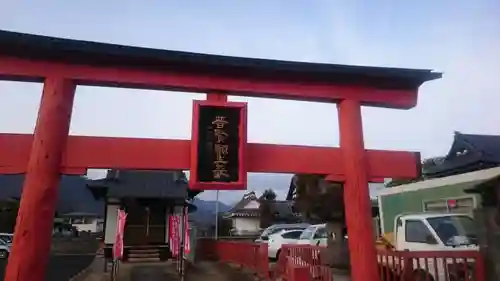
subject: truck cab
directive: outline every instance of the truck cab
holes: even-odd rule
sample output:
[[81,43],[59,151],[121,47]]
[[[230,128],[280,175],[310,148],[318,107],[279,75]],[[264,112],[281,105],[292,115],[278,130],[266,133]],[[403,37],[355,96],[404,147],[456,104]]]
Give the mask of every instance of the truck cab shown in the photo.
[[476,250],[478,249],[477,237],[473,220],[471,216],[467,214],[451,213],[426,213],[402,214],[395,218],[394,226],[395,232],[393,245],[397,251],[433,251]]

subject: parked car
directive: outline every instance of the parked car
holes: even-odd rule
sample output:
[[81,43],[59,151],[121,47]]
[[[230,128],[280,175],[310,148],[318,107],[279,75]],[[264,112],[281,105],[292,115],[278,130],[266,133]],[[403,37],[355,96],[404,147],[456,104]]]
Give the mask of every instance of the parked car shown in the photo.
[[327,246],[328,235],[326,229],[326,224],[319,224],[315,225],[312,225],[305,229],[302,233],[297,242],[297,244],[306,245],[323,246]]
[[278,259],[280,254],[282,245],[287,244],[296,244],[303,231],[304,230],[298,229],[292,230],[282,230],[276,233],[266,236],[267,240],[268,248],[268,257],[274,259]]
[[4,240],[0,239],[0,259],[7,259],[10,253],[11,249],[11,245],[6,243]]
[[274,234],[283,230],[303,230],[307,228],[311,224],[303,223],[300,223],[296,224],[276,224],[269,227],[264,230],[259,237],[254,242],[259,243],[267,240],[270,235]]
[[11,245],[13,241],[13,237],[14,235],[10,233],[0,233],[0,240],[2,240],[7,244]]

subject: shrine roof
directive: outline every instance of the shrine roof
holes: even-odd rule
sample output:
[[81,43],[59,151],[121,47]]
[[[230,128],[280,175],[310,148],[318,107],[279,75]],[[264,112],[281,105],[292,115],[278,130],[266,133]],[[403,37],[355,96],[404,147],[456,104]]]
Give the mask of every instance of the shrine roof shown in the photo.
[[440,78],[442,74],[426,69],[415,69],[359,66],[275,60],[237,57],[166,50],[75,40],[36,35],[0,30],[0,55],[55,61],[69,63],[81,63],[105,66],[119,66],[160,71],[170,70],[209,73],[213,75],[222,75],[264,77],[289,80],[297,78],[319,82],[344,84],[365,85],[378,88],[412,89],[427,81]]
[[87,186],[92,192],[95,198],[100,198],[104,197],[113,198],[158,198],[182,200],[186,198],[192,198],[200,192],[191,191],[185,178],[183,173],[179,171],[146,171],[124,170],[117,170],[113,169],[108,171],[106,177],[102,179],[92,180],[88,180]]
[[82,212],[72,212],[68,213],[65,213],[60,215],[60,217],[67,217],[65,218],[72,217],[83,217],[92,218],[96,218],[100,217],[100,215],[96,213]]

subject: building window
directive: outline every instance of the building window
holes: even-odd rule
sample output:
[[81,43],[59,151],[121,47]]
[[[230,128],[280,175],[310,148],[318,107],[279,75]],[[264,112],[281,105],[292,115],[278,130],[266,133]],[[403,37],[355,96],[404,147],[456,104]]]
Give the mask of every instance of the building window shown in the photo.
[[407,220],[406,223],[405,230],[405,234],[407,242],[418,243],[428,243],[428,236],[432,237],[432,235],[429,230],[427,226],[421,221],[417,220],[411,221],[413,220]]
[[314,239],[319,239],[328,238],[328,236],[327,232],[325,228],[319,228],[316,232],[314,236]]
[[302,231],[291,231],[281,235],[283,238],[288,239],[298,239],[302,233]]
[[464,213],[471,212],[475,207],[475,202],[473,197],[464,197],[460,198],[456,198],[442,199],[424,202],[424,211],[429,212],[451,212]]
[[447,212],[448,210],[445,200],[440,200],[436,201],[433,201],[424,203],[424,211],[433,212]]

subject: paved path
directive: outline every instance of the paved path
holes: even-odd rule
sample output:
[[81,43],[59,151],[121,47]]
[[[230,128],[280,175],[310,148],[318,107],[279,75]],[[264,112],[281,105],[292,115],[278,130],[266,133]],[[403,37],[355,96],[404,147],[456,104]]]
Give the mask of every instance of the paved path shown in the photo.
[[[180,278],[175,269],[175,264],[171,262],[165,262],[167,263],[123,264],[120,267],[120,271],[118,277],[118,281],[180,281]],[[227,265],[213,262],[200,262],[195,265],[191,266],[187,269],[186,281],[254,281],[253,276],[249,275]]]
[[[94,256],[90,255],[66,255],[62,256],[51,256],[49,263],[47,267],[45,278],[46,281],[67,281],[82,270],[88,267],[94,258]],[[5,272],[7,262],[4,260],[0,262],[0,280],[3,280]]]

